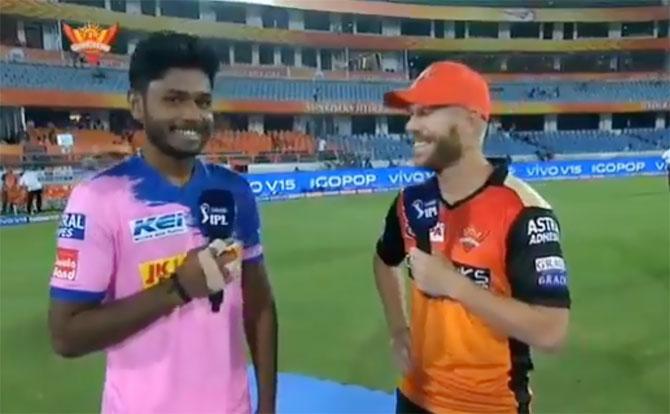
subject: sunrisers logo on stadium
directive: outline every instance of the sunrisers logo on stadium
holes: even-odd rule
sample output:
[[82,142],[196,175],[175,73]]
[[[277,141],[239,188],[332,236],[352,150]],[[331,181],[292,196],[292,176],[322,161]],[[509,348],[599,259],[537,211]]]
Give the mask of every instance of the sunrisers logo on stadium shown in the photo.
[[188,229],[187,224],[187,212],[173,212],[169,213],[132,220],[130,224],[131,233],[133,242],[137,243],[149,240],[154,240],[169,236],[186,233]]
[[63,32],[70,41],[72,50],[83,55],[88,62],[93,65],[98,63],[102,54],[107,53],[111,50],[111,45],[117,36],[119,29],[118,23],[108,28],[104,29],[96,25],[90,24],[75,29],[66,23],[63,23]]
[[139,270],[143,288],[146,289],[156,285],[163,279],[169,278],[172,273],[183,263],[186,257],[186,253],[159,259],[142,263],[139,266]]

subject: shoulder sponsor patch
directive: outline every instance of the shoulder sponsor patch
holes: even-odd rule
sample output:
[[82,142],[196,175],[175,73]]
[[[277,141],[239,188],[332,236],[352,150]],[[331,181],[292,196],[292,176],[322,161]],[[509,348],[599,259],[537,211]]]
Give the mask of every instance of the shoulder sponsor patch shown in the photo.
[[559,231],[559,227],[555,219],[550,216],[539,216],[541,217],[536,217],[529,220],[527,226],[527,235],[529,239],[528,245],[534,245],[552,242],[559,242],[560,238]]
[[564,259],[559,256],[548,256],[535,259],[535,268],[538,275],[537,282],[539,287],[563,287],[567,286],[567,271]]
[[188,213],[184,212],[172,212],[169,213],[145,217],[133,220],[130,223],[131,235],[133,242],[137,243],[149,240],[154,240],[169,236],[186,233],[188,229],[187,220]]
[[78,213],[63,213],[58,228],[58,238],[65,239],[69,239],[84,240],[86,228],[86,215]]
[[79,251],[74,249],[58,248],[56,255],[56,260],[54,268],[53,277],[59,279],[71,281],[75,280],[78,266],[78,255]]
[[430,229],[429,236],[431,242],[434,242],[439,243],[444,242],[445,238],[445,227],[444,223],[438,222],[437,224]]

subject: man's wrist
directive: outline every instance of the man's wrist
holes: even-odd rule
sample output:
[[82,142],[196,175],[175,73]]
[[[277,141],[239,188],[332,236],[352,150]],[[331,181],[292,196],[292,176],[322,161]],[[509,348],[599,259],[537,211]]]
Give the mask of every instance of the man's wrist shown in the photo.
[[459,272],[455,271],[456,275],[455,283],[453,285],[449,296],[454,300],[466,304],[471,297],[474,289],[481,289],[476,284],[466,277],[462,275]]
[[183,286],[180,282],[178,273],[174,272],[168,280],[168,285],[167,290],[169,295],[176,300],[176,306],[185,305],[183,304],[189,303],[192,299],[188,294]]
[[276,408],[275,406],[276,402],[271,398],[263,398],[259,401],[258,412],[260,414],[271,414],[275,412]]

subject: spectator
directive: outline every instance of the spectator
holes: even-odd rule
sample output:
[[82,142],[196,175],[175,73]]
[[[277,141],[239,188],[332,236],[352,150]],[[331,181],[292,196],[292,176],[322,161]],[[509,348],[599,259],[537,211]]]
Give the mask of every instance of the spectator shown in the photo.
[[18,184],[18,179],[15,171],[7,170],[2,178],[2,213],[4,214],[11,210],[15,216],[17,213],[18,203],[21,197],[21,190]]
[[[26,207],[28,214],[33,214],[34,212],[41,213],[42,209],[42,200],[43,186],[41,180],[42,178],[40,173],[33,169],[28,169],[23,174],[19,182],[20,186],[25,188],[27,192],[27,202]],[[33,209],[33,202],[35,202],[35,209]]]

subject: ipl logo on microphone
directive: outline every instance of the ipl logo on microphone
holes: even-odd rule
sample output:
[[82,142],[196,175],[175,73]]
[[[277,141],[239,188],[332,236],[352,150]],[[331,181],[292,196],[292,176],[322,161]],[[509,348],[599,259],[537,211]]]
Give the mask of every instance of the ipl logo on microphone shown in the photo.
[[212,206],[208,203],[202,203],[200,206],[201,216],[202,214],[201,224],[205,225],[218,226],[226,226],[230,224],[228,218],[228,209],[224,207],[218,207]]

